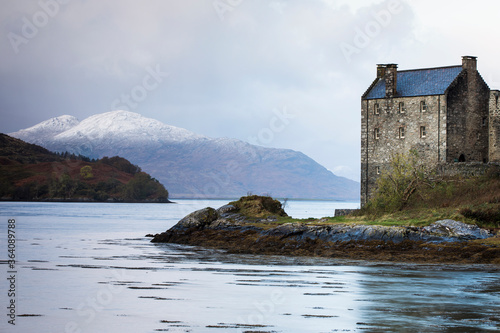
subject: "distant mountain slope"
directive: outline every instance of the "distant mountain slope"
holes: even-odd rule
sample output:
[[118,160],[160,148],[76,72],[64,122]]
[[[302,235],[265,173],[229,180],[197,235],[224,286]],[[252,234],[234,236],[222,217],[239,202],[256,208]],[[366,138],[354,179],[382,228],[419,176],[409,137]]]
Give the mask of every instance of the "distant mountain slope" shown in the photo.
[[54,121],[50,120],[9,135],[31,142],[35,142],[51,150],[60,152],[64,151],[96,158],[119,155],[142,167],[147,172],[162,182],[174,198],[219,197],[238,197],[251,192],[257,194],[265,193],[277,197],[323,199],[350,199],[357,200],[359,196],[359,183],[337,176],[302,153],[287,149],[266,148],[249,144],[239,140],[223,138],[214,139],[195,134],[187,130],[164,124],[156,120],[143,117],[139,114],[126,111],[114,111],[92,116],[80,122],[75,121],[67,124],[66,130],[61,131],[51,125]]
[[0,133],[0,200],[40,201],[80,201],[139,202],[168,202],[168,193],[161,184],[125,159],[120,157],[104,158],[95,162],[82,156],[72,156],[55,154],[42,147]]
[[[40,145],[46,141],[52,139],[56,135],[64,132],[70,129],[79,124],[77,117],[66,115],[56,117],[42,122],[32,127],[16,132],[16,136],[12,135],[13,136],[21,139],[27,142]],[[26,138],[30,140],[22,139]]]

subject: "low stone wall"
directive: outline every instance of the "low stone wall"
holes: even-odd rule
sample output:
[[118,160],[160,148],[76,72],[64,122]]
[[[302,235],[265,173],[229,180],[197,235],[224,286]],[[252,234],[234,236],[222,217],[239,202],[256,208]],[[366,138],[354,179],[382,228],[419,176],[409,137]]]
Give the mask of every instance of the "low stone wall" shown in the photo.
[[471,177],[478,176],[486,174],[489,170],[493,168],[497,169],[497,172],[500,172],[500,163],[491,163],[469,162],[457,162],[455,163],[441,164],[437,166],[437,176],[458,176]]
[[349,215],[353,212],[357,210],[358,209],[335,209],[334,215],[335,217],[340,216],[345,216]]

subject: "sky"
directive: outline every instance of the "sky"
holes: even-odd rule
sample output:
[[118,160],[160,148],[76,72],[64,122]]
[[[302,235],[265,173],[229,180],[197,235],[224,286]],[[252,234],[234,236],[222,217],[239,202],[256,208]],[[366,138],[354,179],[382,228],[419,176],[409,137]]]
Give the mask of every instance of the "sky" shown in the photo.
[[488,0],[465,1],[423,0],[139,0],[1,0],[0,8],[0,132],[7,133],[32,126],[47,119],[67,114],[82,120],[92,115],[114,110],[126,110],[207,136],[235,138],[267,147],[286,148],[303,152],[336,174],[359,181],[360,167],[360,98],[375,78],[377,63],[397,63],[400,70],[407,69],[460,65],[462,55],[478,56],[478,69],[491,89],[500,89],[500,67],[497,32],[500,26],[500,1]]

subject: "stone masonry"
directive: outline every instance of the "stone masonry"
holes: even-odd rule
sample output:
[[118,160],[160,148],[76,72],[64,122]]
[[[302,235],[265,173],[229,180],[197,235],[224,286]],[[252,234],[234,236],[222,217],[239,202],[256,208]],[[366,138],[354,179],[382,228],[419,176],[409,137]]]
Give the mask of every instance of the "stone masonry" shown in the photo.
[[399,71],[396,64],[377,65],[377,77],[361,98],[361,205],[365,205],[376,189],[376,179],[387,166],[394,153],[406,153],[412,149],[417,150],[421,159],[429,166],[434,167],[444,164],[464,162],[500,162],[500,130],[499,91],[491,91],[477,70],[476,57],[463,56],[461,66],[455,66]]
[[489,125],[490,129],[489,136],[489,161],[496,162],[500,161],[500,103],[499,99],[500,95],[500,90],[492,90],[490,93],[490,98],[489,111],[490,109],[489,118]]

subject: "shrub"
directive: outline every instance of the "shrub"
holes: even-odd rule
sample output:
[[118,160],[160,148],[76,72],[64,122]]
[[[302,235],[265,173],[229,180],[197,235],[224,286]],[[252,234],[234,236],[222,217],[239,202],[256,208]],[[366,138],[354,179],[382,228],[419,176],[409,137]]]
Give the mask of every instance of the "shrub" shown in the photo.
[[406,154],[397,153],[392,156],[389,163],[389,167],[377,180],[377,189],[373,198],[368,205],[368,209],[373,209],[380,212],[385,212],[397,210],[401,210],[408,202],[413,195],[418,192],[420,187],[431,184],[430,179],[431,174],[430,170],[419,157],[418,152],[413,149]]

